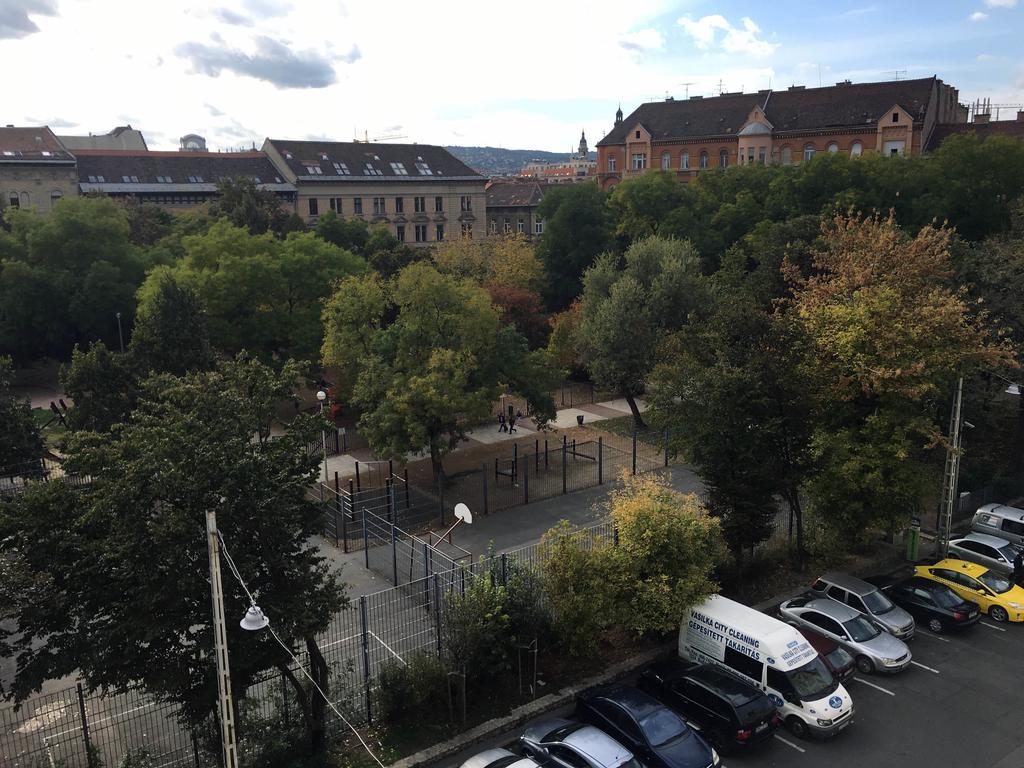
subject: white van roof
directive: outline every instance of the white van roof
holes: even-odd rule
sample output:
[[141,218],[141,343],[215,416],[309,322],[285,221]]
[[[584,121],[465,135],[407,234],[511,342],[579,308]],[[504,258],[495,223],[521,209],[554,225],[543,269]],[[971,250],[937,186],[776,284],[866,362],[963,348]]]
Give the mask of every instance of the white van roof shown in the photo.
[[[795,640],[798,645],[807,645],[807,640],[795,628],[780,620],[755,609],[719,595],[712,595],[703,603],[692,608],[741,630],[745,634],[757,637],[766,652],[781,662],[787,651],[796,646],[791,645]],[[780,664],[783,668],[792,668],[794,659]]]

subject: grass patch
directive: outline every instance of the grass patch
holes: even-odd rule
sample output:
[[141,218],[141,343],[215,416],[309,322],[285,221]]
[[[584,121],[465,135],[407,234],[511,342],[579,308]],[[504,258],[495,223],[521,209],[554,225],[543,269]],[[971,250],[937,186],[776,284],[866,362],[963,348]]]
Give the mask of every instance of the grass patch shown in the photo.
[[33,408],[31,412],[34,420],[39,429],[48,448],[52,448],[58,445],[63,439],[66,433],[66,429],[56,417],[54,413],[48,408]]
[[[635,429],[633,417],[628,415],[592,422],[586,425],[595,429],[602,430],[626,438],[631,438]],[[645,430],[637,430],[637,440],[660,450],[664,448],[664,434],[660,431],[649,427]]]

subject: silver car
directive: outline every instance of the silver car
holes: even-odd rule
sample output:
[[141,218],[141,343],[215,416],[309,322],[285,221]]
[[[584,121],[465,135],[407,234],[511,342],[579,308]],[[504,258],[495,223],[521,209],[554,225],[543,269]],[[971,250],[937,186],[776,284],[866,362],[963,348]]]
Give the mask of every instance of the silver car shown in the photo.
[[997,536],[1019,545],[1024,545],[1024,509],[993,503],[980,506],[972,521],[971,527],[973,531]]
[[858,611],[833,600],[817,598],[811,595],[791,599],[781,604],[780,609],[783,619],[798,627],[807,627],[837,642],[853,656],[858,670],[865,674],[873,672],[896,673],[906,668],[911,662],[912,657],[908,646],[901,640],[881,630]]
[[890,634],[902,640],[908,640],[915,634],[916,626],[913,617],[905,610],[897,606],[876,586],[860,579],[843,573],[829,572],[818,578],[811,587],[811,593],[820,598],[829,598],[852,608],[862,614]]
[[493,748],[479,753],[462,763],[461,768],[540,768],[537,762],[528,757],[521,757],[503,748]]
[[581,768],[585,766],[592,768],[642,768],[640,764],[628,749],[596,727],[563,719],[550,719],[530,726],[520,739],[524,752],[540,761],[559,768]]
[[1005,575],[1014,575],[1015,571],[1021,570],[1022,560],[1024,556],[1022,548],[996,536],[979,533],[970,533],[963,537],[951,540],[948,547],[948,556],[980,564]]

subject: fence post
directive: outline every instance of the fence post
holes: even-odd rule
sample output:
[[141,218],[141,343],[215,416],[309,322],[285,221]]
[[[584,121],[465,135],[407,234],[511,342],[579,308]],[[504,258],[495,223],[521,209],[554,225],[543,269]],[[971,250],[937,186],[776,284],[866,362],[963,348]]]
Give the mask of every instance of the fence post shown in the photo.
[[391,541],[392,555],[393,577],[393,583],[395,587],[399,586],[398,572],[397,567],[397,532],[395,524],[391,523]]
[[563,435],[562,454],[562,491],[564,495],[567,491],[567,439],[565,435]]
[[500,558],[501,568],[501,577],[503,586],[507,586],[508,582],[508,568],[507,553],[502,553]]
[[597,462],[598,484],[603,484],[603,436],[598,436],[597,453]]
[[619,531],[617,525],[613,527],[613,546],[618,547],[619,545]]
[[336,426],[334,429],[334,446],[336,455],[341,453],[341,449],[339,437],[339,430]]
[[545,470],[547,470],[549,466],[549,462],[548,441],[546,437],[545,442],[545,447],[544,458]]
[[79,681],[76,685],[79,708],[81,720],[81,729],[86,752],[86,757],[88,768],[93,768],[94,762],[94,758],[90,740],[83,688]]
[[387,494],[388,512],[390,520],[397,520],[397,506],[395,498],[394,483],[390,477],[387,483],[386,490]]
[[483,463],[481,467],[482,492],[483,514],[488,515],[488,495],[487,482],[488,468],[486,463]]
[[348,453],[347,434],[347,428],[341,428],[342,443],[343,451],[346,455]]
[[439,523],[443,526],[445,521],[444,506],[444,491],[445,479],[443,470],[438,473],[437,480],[439,491]]
[[406,509],[410,509],[410,496],[408,474],[408,470],[409,469],[405,468],[403,473],[404,481]]
[[441,623],[442,619],[441,600],[441,591],[440,587],[439,574],[434,573],[434,592],[435,614],[436,642],[438,655],[440,658],[442,651],[442,630]]
[[523,467],[524,500],[524,504],[529,504],[529,464],[528,457],[524,456]]
[[335,470],[334,475],[335,503],[333,506],[335,518],[334,522],[335,540],[335,545],[338,546],[341,536],[339,526],[339,510],[342,522],[344,519],[344,511],[342,505],[342,498],[340,492],[340,484],[339,473]]
[[634,428],[632,435],[632,474],[636,476],[637,466],[637,433]]
[[668,467],[669,463],[669,430],[665,428],[663,437],[664,443],[664,467]]
[[429,545],[424,541],[422,545],[423,550],[424,570],[424,578],[428,578],[431,574],[430,551]]
[[363,671],[367,716],[367,721],[372,722],[370,671],[369,648],[368,635],[369,637],[367,604],[365,596],[359,596],[362,636]]
[[389,470],[389,477],[393,476],[393,460],[389,458],[388,462]]
[[201,768],[199,752],[198,741],[194,730],[190,730],[191,742],[192,742],[194,762],[195,768]]
[[362,525],[364,546],[365,566],[369,571],[369,558],[368,535],[366,513],[365,505],[362,510]]
[[283,715],[286,727],[289,723],[288,701],[287,703],[289,687],[284,671],[281,674],[282,700],[282,705]]
[[540,465],[539,440],[540,439],[535,439],[535,469],[537,473],[539,473]]
[[361,490],[359,464],[358,460],[355,463],[355,471],[356,489],[360,491]]

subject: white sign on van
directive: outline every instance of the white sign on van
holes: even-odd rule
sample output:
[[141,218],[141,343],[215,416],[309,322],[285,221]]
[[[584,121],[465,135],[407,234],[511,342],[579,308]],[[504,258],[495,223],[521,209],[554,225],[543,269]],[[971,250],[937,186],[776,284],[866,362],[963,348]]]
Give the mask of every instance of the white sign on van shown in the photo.
[[695,647],[721,661],[724,655],[724,649],[728,647],[746,655],[757,661],[762,661],[760,650],[760,641],[740,631],[697,610],[691,610],[687,628],[687,642],[691,647]]

